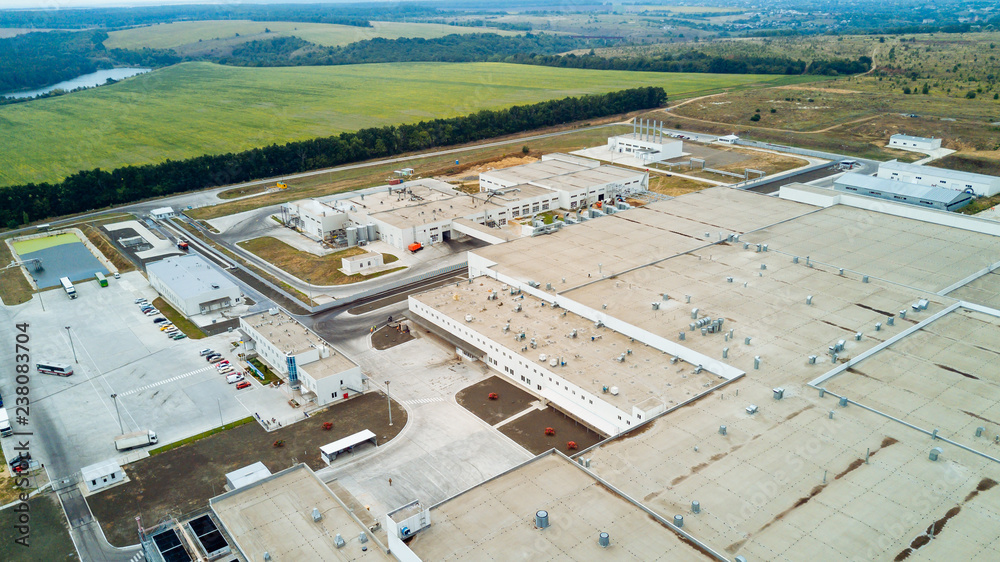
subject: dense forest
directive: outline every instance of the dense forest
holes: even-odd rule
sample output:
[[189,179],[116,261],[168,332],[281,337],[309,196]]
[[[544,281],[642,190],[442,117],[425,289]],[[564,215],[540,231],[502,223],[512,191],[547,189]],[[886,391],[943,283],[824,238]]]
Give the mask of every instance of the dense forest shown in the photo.
[[71,214],[187,191],[294,173],[443,146],[471,142],[576,121],[661,107],[667,100],[666,92],[659,87],[645,87],[597,95],[574,97],[499,110],[484,110],[468,116],[427,121],[413,124],[364,129],[334,136],[265,147],[237,153],[204,156],[141,166],[126,166],[110,171],[97,169],[76,173],[57,183],[30,184],[0,188],[0,226],[15,228],[30,221]]
[[108,36],[102,31],[82,32],[55,32],[26,34],[0,40],[0,92],[40,87],[113,66],[110,61],[101,59],[94,54],[104,50],[102,43]]
[[390,39],[378,38],[360,41],[341,47],[322,47],[293,37],[251,41],[233,49],[231,56],[220,58],[219,63],[244,66],[335,65],[394,62],[461,62],[498,61],[521,52],[555,53],[579,48],[587,44],[583,40],[557,35],[546,34],[515,36],[503,36],[492,33],[475,33],[464,35],[455,34],[433,39],[411,38]]
[[57,31],[41,33],[29,33],[0,40],[0,93],[42,87],[96,71],[123,65],[162,66],[176,63],[182,59],[172,51],[146,49],[131,51],[119,49],[106,50],[103,43],[109,35],[103,30],[72,32]]

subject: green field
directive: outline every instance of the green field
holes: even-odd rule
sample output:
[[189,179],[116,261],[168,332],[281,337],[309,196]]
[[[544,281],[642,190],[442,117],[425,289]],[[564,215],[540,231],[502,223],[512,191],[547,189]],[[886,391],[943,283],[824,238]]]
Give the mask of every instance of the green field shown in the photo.
[[264,22],[237,20],[199,21],[168,23],[111,32],[104,43],[106,48],[138,49],[145,47],[164,49],[175,49],[182,53],[240,43],[252,40],[286,36],[294,36],[323,46],[339,46],[358,41],[376,38],[394,39],[404,37],[431,39],[451,34],[463,34],[479,32],[493,32],[506,35],[515,35],[515,33],[488,28],[461,27],[429,23],[371,22],[372,27],[365,28],[353,26],[315,23],[289,22]]
[[477,111],[590,93],[611,91],[640,86],[663,86],[672,100],[718,89],[760,83],[789,83],[800,79],[777,76],[689,74],[603,71],[485,63],[410,63],[313,67],[250,68],[221,66],[209,63],[185,63],[138,76],[115,84],[63,96],[0,107],[0,129],[5,133],[0,156],[0,185],[57,180],[77,170],[97,168],[110,169],[126,164],[145,164],[206,154],[217,154],[383,125],[470,114]]

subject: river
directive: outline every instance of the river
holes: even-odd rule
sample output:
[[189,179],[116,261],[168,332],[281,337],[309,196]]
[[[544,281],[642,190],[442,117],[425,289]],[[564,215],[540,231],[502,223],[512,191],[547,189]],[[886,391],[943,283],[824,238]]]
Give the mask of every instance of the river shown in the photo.
[[58,89],[68,91],[83,87],[92,87],[104,84],[108,78],[119,80],[147,72],[152,69],[146,68],[130,68],[126,67],[103,70],[87,74],[43,88],[27,91],[12,92],[3,94],[3,97],[18,98],[29,98]]

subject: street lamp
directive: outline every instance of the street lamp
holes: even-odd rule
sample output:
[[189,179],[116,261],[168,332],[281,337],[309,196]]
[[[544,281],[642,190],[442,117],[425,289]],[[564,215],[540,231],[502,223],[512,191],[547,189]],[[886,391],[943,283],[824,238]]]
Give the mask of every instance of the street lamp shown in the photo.
[[79,363],[78,362],[77,356],[75,352],[75,347],[73,343],[70,330],[70,326],[64,326],[67,331],[69,340],[71,344],[71,348],[73,352],[74,360],[75,363]]
[[393,426],[391,415],[391,399],[389,393],[389,385],[390,381],[386,380],[385,382],[386,388],[387,401],[389,416],[389,426]]
[[111,396],[114,401],[116,409],[116,413],[118,417],[120,428],[120,434],[124,434],[123,426],[119,408],[117,402],[117,393],[113,393]]

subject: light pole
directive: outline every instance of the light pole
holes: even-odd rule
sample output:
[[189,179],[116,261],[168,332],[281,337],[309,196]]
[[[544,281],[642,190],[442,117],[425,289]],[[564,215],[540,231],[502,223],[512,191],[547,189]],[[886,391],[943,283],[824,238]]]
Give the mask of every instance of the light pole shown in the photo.
[[71,348],[73,352],[74,358],[74,363],[78,363],[77,355],[76,355],[75,351],[75,347],[73,343],[71,335],[70,326],[64,326],[67,331],[69,340],[71,344]]
[[117,414],[120,427],[120,434],[124,434],[123,426],[119,408],[117,402],[117,393],[113,393],[111,396],[114,401],[116,409],[116,414]]
[[388,407],[389,417],[389,426],[393,426],[391,415],[391,399],[389,393],[389,385],[390,381],[386,380],[385,382],[386,386],[387,403]]

